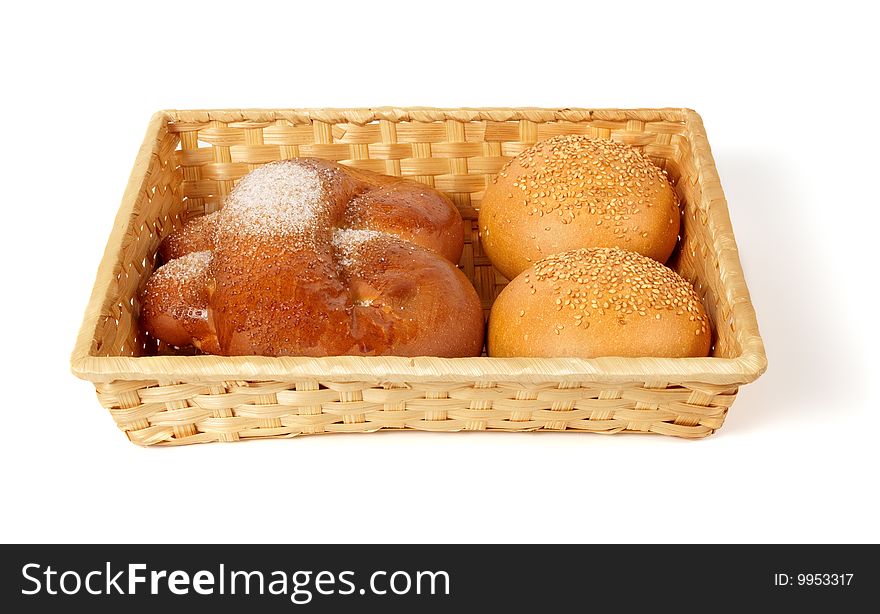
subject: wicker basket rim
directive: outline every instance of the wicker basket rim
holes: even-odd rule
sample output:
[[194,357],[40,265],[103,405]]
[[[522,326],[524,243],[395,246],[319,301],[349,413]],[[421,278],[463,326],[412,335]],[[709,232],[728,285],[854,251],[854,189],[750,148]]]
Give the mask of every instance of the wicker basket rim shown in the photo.
[[308,357],[222,356],[74,357],[71,370],[78,377],[94,382],[107,382],[115,380],[212,381],[300,381],[304,380],[401,382],[406,381],[579,381],[703,382],[722,385],[749,383],[759,377],[767,367],[764,355],[754,354],[732,358],[643,358],[605,357],[589,359],[571,358],[454,358],[382,356],[376,357],[342,356],[312,358]]
[[750,383],[766,370],[767,361],[754,310],[744,280],[725,198],[719,189],[711,207],[706,207],[708,223],[717,238],[719,271],[732,308],[732,318],[740,336],[741,354],[734,358],[636,358],[606,357],[590,359],[566,358],[506,358],[366,357],[158,356],[141,357],[89,355],[91,344],[116,267],[124,235],[152,157],[158,154],[156,136],[164,125],[210,122],[268,122],[282,119],[297,123],[316,121],[362,124],[379,120],[400,121],[563,121],[628,120],[676,122],[685,125],[691,139],[698,173],[704,182],[720,185],[701,118],[695,111],[687,108],[635,109],[543,108],[535,107],[479,108],[389,107],[367,108],[166,110],[154,113],[135,163],[96,277],[96,281],[71,358],[72,372],[78,377],[97,383],[116,380],[201,381],[255,380],[394,381],[590,381],[701,382],[720,386]]
[[694,110],[686,108],[631,108],[627,109],[568,107],[553,108],[537,107],[463,107],[459,108],[382,106],[366,108],[299,108],[277,109],[267,108],[190,110],[168,109],[156,113],[173,124],[184,124],[186,129],[191,129],[193,125],[215,121],[230,123],[241,122],[250,124],[286,120],[296,124],[307,124],[313,121],[321,121],[329,123],[347,123],[359,125],[382,120],[394,122],[431,122],[449,120],[468,122],[473,121],[510,121],[525,120],[537,122],[562,121],[580,122],[601,120],[612,121],[637,120],[649,122],[663,122],[686,123],[689,114],[697,115]]

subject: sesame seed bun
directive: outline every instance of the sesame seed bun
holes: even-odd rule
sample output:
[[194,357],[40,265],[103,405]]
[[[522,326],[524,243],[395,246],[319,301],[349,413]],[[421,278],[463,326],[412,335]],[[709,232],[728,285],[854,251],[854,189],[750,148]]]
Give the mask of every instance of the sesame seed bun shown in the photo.
[[542,258],[562,251],[584,247],[619,247],[640,253],[663,263],[668,259],[676,244],[680,221],[676,196],[665,174],[637,149],[621,143],[578,135],[557,136],[538,143],[507,162],[487,190],[480,206],[479,225],[482,245],[491,262],[509,280]]
[[711,330],[708,318],[691,284],[672,270],[650,258],[618,248],[582,248],[561,253],[539,261],[508,284],[495,301],[490,314],[488,330],[488,355],[499,357],[577,357],[590,358],[602,356],[638,357],[696,357],[709,355],[711,343]]

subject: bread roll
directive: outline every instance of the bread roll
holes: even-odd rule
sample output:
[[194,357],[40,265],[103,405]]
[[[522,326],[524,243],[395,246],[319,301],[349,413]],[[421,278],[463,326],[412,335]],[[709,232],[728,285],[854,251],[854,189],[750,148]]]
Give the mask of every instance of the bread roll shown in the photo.
[[672,270],[650,258],[618,248],[583,248],[557,254],[539,261],[508,284],[497,298],[490,313],[488,333],[488,355],[499,357],[690,357],[705,356],[710,352],[711,334],[709,320],[691,284]]
[[168,261],[149,278],[142,300],[141,325],[151,335],[174,346],[192,345],[208,353],[227,355],[311,356],[339,355],[472,356],[481,354],[484,331],[481,303],[472,285],[456,265],[463,247],[462,218],[450,200],[437,191],[411,181],[360,171],[322,160],[305,158],[266,164],[240,180],[219,212],[195,219],[165,241],[159,253]]
[[552,254],[583,247],[619,247],[640,253],[663,263],[668,259],[676,244],[680,221],[676,196],[664,173],[639,151],[623,143],[577,135],[557,136],[538,143],[507,162],[487,189],[480,206],[479,225],[482,246],[494,266],[510,280],[539,260]]

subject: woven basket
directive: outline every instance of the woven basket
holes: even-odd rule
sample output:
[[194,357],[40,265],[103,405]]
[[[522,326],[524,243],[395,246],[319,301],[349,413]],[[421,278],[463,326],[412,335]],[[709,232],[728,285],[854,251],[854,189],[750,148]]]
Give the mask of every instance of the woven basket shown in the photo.
[[[432,431],[556,431],[604,433],[647,432],[693,438],[706,436],[720,427],[740,385],[753,381],[766,369],[766,357],[742,271],[724,197],[700,116],[688,109],[476,109],[380,108],[372,109],[211,110],[158,112],[151,120],[108,243],[72,357],[73,373],[95,383],[99,399],[133,443],[169,445],[328,433],[408,429]],[[670,265],[695,285],[715,328],[711,358],[523,358],[285,357],[176,355],[138,330],[139,294],[153,268],[158,244],[188,219],[218,209],[237,180],[263,163],[300,156],[315,156],[390,175],[406,176],[446,192],[460,209],[465,223],[465,246],[460,266],[478,291],[487,312],[506,281],[484,256],[478,239],[477,213],[486,185],[507,160],[535,142],[559,134],[582,134],[615,139],[640,148],[668,173],[683,204],[682,239]]]

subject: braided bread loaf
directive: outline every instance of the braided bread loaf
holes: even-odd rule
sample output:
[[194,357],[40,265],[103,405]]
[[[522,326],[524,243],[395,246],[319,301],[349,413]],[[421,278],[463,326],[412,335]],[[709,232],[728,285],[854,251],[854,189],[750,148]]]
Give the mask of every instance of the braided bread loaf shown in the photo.
[[320,159],[303,158],[266,164],[242,178],[230,193],[222,210],[193,220],[163,242],[159,251],[166,264],[155,270],[142,295],[141,326],[154,337],[174,346],[193,345],[208,353],[225,355],[312,356],[336,355],[473,356],[481,353],[484,328],[480,299],[463,273],[456,268],[463,246],[462,218],[452,202],[438,191],[411,181],[354,169]]

